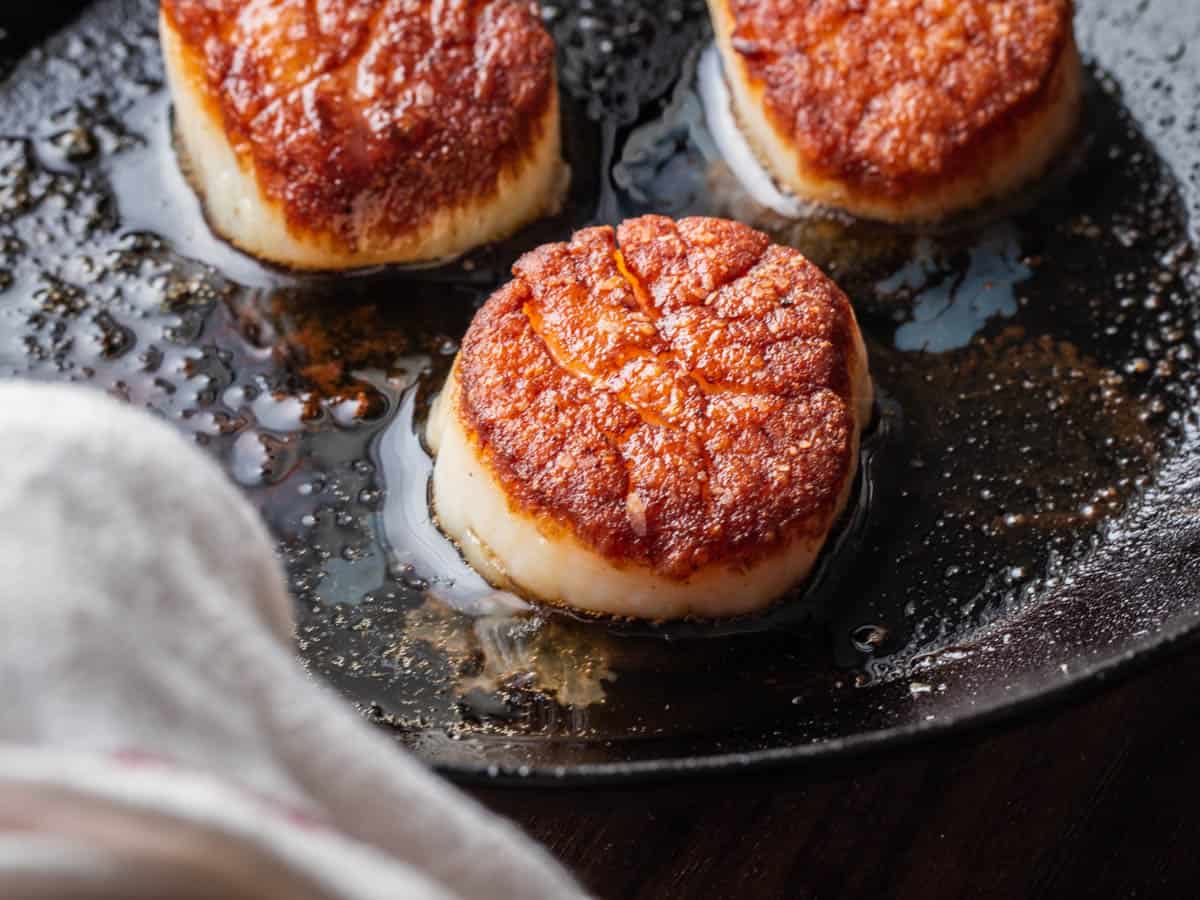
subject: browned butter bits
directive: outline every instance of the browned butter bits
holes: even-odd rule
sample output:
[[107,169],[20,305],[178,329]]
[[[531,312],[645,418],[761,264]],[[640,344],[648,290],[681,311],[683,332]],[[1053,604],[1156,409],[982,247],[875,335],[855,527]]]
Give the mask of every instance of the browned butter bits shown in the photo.
[[746,138],[775,178],[799,197],[866,217],[896,222],[937,220],[1009,192],[1041,174],[1073,135],[1080,110],[1081,66],[1072,31],[1072,0],[708,0],[735,115]]
[[750,227],[721,219],[645,216],[619,226],[582,229],[570,242],[541,246],[515,263],[513,280],[494,294],[475,317],[429,422],[427,437],[436,454],[432,495],[437,519],[472,564],[494,584],[547,603],[618,616],[658,619],[729,616],[762,609],[806,577],[847,501],[856,473],[860,435],[874,402],[865,349],[852,309],[842,290],[796,250],[775,245]]
[[240,248],[272,262],[305,269],[334,269],[445,258],[506,235],[559,205],[567,174],[561,159],[554,48],[532,5],[514,0],[200,0],[162,0],[160,30],[173,101],[178,150],[215,230]]

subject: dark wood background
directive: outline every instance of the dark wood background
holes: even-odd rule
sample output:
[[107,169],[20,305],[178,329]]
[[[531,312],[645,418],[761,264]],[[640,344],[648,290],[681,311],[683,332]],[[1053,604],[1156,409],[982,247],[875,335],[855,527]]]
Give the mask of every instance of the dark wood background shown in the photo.
[[525,827],[601,898],[787,898],[1200,897],[1200,652],[1186,652],[1088,698],[1021,721],[880,756],[737,779],[589,790],[473,789],[476,798]]

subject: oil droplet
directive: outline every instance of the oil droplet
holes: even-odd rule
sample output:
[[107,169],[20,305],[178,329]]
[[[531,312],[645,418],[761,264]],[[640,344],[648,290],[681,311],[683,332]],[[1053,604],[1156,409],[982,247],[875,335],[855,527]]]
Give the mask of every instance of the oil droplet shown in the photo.
[[852,634],[852,641],[856,649],[861,653],[870,654],[877,652],[886,642],[889,634],[888,629],[884,626],[872,624],[857,627]]

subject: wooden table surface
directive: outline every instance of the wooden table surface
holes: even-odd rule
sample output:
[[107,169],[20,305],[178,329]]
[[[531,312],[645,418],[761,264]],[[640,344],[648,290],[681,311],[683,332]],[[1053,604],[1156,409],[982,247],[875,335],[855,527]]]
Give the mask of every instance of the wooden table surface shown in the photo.
[[890,754],[733,780],[685,782],[615,790],[473,789],[475,797],[525,827],[601,898],[786,898],[1191,897],[1200,895],[1200,790],[1195,770],[1200,757],[1200,653],[1185,652],[1087,698],[1020,721]]

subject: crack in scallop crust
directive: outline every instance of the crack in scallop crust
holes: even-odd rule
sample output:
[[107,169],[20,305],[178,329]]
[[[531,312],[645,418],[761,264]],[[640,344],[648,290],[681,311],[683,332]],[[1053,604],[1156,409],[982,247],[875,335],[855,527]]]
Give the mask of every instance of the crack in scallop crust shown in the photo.
[[[390,260],[388,247],[398,244],[403,261],[405,240],[449,209],[491,198],[511,204],[514,198],[495,197],[504,176],[516,180],[518,170],[542,163],[560,169],[554,47],[530,2],[498,0],[162,0],[162,18],[170,72],[176,44],[182,61],[171,83],[180,107],[177,88],[197,86],[207,113],[269,201],[278,205],[293,236],[337,244],[315,251],[318,262],[339,252],[358,264]],[[309,268],[301,259],[279,260]],[[552,137],[553,148],[540,147]]]
[[612,564],[646,567],[662,578],[682,580],[711,565],[747,567],[800,539],[819,546],[844,505],[855,473],[859,434],[873,404],[863,345],[849,301],[840,289],[796,250],[770,244],[767,236],[739,223],[716,219],[646,216],[619,226],[586,228],[567,243],[546,245],[522,257],[514,267],[515,278],[488,300],[465,336],[455,369],[457,418],[516,513],[536,518],[543,533],[562,530]]
[[[1077,114],[1080,73],[1072,30],[1073,0],[710,0],[710,8],[739,117],[752,142],[784,183],[855,211],[888,219],[932,218],[1034,177],[1070,135]],[[944,197],[960,177],[973,182],[962,205]],[[940,195],[938,202],[921,203],[926,194]]]

